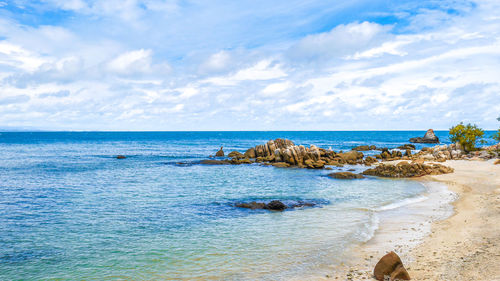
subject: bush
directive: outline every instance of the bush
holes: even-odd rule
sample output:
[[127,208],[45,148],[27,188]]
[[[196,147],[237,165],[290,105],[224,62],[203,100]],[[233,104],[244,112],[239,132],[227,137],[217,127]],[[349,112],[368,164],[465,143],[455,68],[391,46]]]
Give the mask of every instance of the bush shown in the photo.
[[500,129],[498,129],[498,130],[492,137],[493,139],[499,142],[500,142]]
[[461,122],[461,123],[451,128],[449,132],[451,142],[459,142],[466,151],[471,151],[476,150],[476,143],[479,142],[483,143],[482,139],[485,131],[481,129],[474,125],[469,124],[465,125]]

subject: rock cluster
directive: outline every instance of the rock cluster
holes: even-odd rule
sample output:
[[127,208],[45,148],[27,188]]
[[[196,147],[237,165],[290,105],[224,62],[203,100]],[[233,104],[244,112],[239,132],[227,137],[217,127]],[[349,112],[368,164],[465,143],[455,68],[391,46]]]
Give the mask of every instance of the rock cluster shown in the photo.
[[452,168],[438,164],[426,164],[415,162],[410,163],[406,161],[402,161],[394,165],[390,164],[381,164],[374,168],[369,169],[364,171],[362,175],[367,175],[383,177],[397,178],[414,177],[418,177],[428,175],[435,175],[451,173],[454,171]]
[[429,129],[426,133],[422,139],[422,137],[410,138],[410,140],[409,141],[413,143],[439,143],[439,138],[436,136],[435,135],[433,130],[431,129]]
[[462,147],[459,143],[454,144],[446,145],[440,145],[433,147],[425,147],[413,157],[415,158],[420,158],[429,161],[440,161],[451,160],[464,159],[466,156],[466,154]]
[[273,200],[268,203],[267,204],[263,202],[255,202],[255,201],[248,203],[239,203],[234,205],[237,207],[242,208],[253,209],[251,210],[259,209],[263,209],[277,211],[283,211],[286,209],[301,207],[312,207],[316,205],[314,203],[300,202],[288,206],[286,205],[282,202],[278,200]]
[[362,146],[357,146],[353,148],[352,149],[352,150],[361,151],[377,150],[377,147],[374,145],[360,145]]
[[282,167],[295,166],[303,168],[319,169],[324,168],[325,165],[338,165],[363,163],[363,153],[355,151],[351,151],[344,153],[336,153],[331,150],[326,150],[313,145],[308,148],[301,145],[295,145],[292,141],[285,139],[277,139],[275,140],[271,140],[264,144],[249,149],[244,153],[243,157],[250,159],[255,159],[255,162],[261,162],[268,163],[274,166]]
[[402,262],[399,256],[395,252],[391,251],[391,252],[382,257],[376,265],[374,269],[374,275],[377,280],[381,281],[388,280],[392,281],[395,280],[409,280],[411,279]]

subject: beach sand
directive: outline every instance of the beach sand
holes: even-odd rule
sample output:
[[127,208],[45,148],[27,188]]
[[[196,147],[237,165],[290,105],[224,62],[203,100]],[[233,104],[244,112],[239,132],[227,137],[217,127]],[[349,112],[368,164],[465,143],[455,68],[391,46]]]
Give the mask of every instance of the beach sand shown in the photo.
[[375,263],[387,252],[393,250],[401,256],[404,264],[413,280],[500,280],[500,165],[494,165],[492,161],[476,161],[452,160],[442,164],[455,168],[455,173],[418,178],[432,191],[427,194],[427,199],[404,207],[396,213],[398,217],[394,218],[390,211],[383,213],[380,220],[380,226],[373,238],[354,250],[350,261],[338,267],[330,274],[315,279],[320,280],[375,280],[372,274]]

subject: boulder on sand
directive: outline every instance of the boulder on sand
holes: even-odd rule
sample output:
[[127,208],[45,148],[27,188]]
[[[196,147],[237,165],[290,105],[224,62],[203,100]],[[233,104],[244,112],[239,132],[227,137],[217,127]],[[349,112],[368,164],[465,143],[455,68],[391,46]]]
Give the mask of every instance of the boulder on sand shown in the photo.
[[224,157],[224,153],[223,148],[222,146],[219,151],[216,151],[218,152],[214,155],[217,157]]
[[357,174],[350,172],[335,172],[337,173],[333,173],[326,175],[329,177],[337,179],[361,179],[365,178],[363,175]]
[[413,143],[439,143],[439,140],[437,136],[435,136],[433,129],[429,129],[426,133],[422,139],[422,137],[410,138],[410,140],[409,141]]
[[391,251],[391,252],[382,257],[376,265],[374,269],[374,275],[377,280],[381,281],[386,280],[385,277],[388,276],[390,277],[390,280],[410,280],[410,277],[406,271],[400,258],[395,252]]
[[427,175],[435,175],[451,173],[455,170],[452,168],[438,164],[424,164],[415,162],[409,163],[406,161],[402,161],[395,165],[391,164],[381,164],[374,168],[365,170],[362,174],[374,176],[395,178],[416,177]]

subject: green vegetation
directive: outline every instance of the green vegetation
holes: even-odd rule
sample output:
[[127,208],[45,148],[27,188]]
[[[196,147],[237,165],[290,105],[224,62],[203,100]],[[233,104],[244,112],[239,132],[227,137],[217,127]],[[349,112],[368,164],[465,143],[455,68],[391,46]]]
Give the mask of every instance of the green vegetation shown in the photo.
[[462,122],[457,125],[451,128],[449,132],[451,142],[459,142],[466,151],[471,151],[476,150],[476,143],[478,142],[483,143],[484,141],[480,139],[482,139],[485,131],[475,125],[467,124],[466,126]]
[[[500,129],[498,129],[498,131],[491,137],[494,139],[499,142],[500,142]],[[497,120],[500,121],[500,117],[498,117]]]

